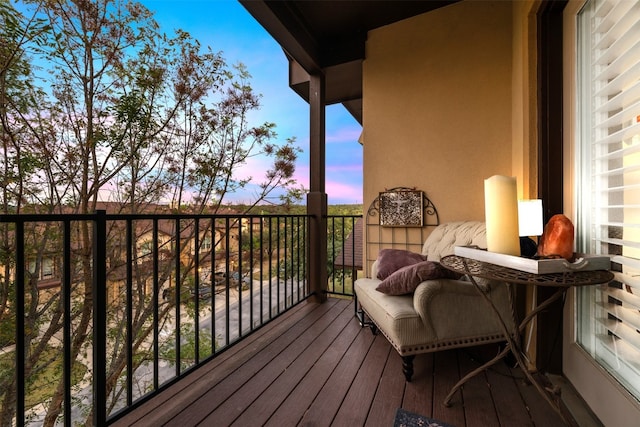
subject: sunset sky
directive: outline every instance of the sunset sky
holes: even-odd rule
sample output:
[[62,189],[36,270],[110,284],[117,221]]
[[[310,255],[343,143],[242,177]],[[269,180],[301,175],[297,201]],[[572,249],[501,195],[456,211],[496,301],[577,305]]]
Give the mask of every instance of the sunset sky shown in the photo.
[[[214,52],[221,52],[228,64],[243,62],[252,76],[251,84],[255,92],[262,95],[262,108],[256,116],[257,123],[267,121],[276,123],[279,141],[294,137],[303,150],[297,163],[295,180],[309,188],[309,105],[288,87],[288,64],[282,49],[271,37],[236,0],[141,0],[143,4],[153,12],[163,32],[170,34],[178,28],[188,32],[204,46],[210,46]],[[329,204],[362,203],[362,147],[357,141],[362,128],[341,104],[327,107],[326,142],[326,188]],[[253,171],[253,175],[257,177],[256,171],[265,169],[259,159],[253,159],[247,170]],[[229,202],[250,202],[252,191],[239,195]]]

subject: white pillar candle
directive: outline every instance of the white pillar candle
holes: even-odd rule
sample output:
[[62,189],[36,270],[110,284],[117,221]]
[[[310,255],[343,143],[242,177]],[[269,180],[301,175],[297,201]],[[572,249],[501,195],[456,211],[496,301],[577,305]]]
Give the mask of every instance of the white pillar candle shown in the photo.
[[517,186],[515,177],[510,177],[495,175],[485,180],[485,215],[486,225],[487,247],[487,251],[517,256],[520,256],[520,252],[518,220]]

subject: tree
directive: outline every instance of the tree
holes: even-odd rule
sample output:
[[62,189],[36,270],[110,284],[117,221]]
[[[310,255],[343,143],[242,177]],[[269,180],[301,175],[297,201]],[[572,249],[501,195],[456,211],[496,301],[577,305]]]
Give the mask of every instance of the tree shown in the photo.
[[[19,212],[36,207],[39,212],[92,213],[107,196],[128,213],[146,212],[163,201],[171,200],[176,212],[216,212],[228,194],[247,185],[251,179],[237,179],[238,168],[252,156],[261,154],[274,160],[259,185],[254,204],[264,201],[274,189],[285,189],[285,197],[295,197],[300,191],[292,177],[298,152],[294,137],[278,144],[273,122],[251,126],[247,114],[261,106],[249,83],[250,75],[241,64],[228,68],[220,54],[203,48],[184,31],[178,31],[173,38],[162,34],[150,11],[139,4],[118,0],[29,0],[20,6],[33,16],[27,19],[4,0],[0,0],[3,60],[0,64],[0,109],[4,161],[3,212]],[[125,319],[133,325],[134,371],[149,358],[153,295],[149,293],[150,272],[143,262],[134,263],[131,317],[118,308],[118,295],[109,310],[110,340],[107,373],[108,410],[114,409],[124,390],[120,381],[126,366],[124,328],[116,327]],[[87,221],[73,224],[74,246],[72,280],[73,321],[72,354],[74,367],[85,364],[90,347],[93,293],[92,278],[92,233]],[[43,358],[62,328],[62,306],[59,292],[42,299],[37,288],[37,274],[32,274],[24,290],[30,294],[28,311],[33,320],[24,339],[29,352],[26,375],[34,375],[43,369]],[[30,231],[28,247],[37,272],[46,252],[55,253],[61,241],[56,224],[36,226]],[[131,250],[134,261],[144,259],[136,243],[129,248],[122,244],[122,227],[113,223],[109,230],[110,275],[115,277],[124,251]],[[13,253],[11,229],[4,227],[2,254],[2,304],[11,313],[9,272]],[[193,260],[181,260],[180,277],[175,277],[172,267],[181,254],[169,250],[172,256],[163,263],[159,283],[172,279],[185,284],[195,275]],[[2,402],[0,424],[10,423],[15,405],[15,377],[4,374],[0,380]],[[64,382],[58,377],[47,400],[44,426],[53,426],[62,413]],[[171,299],[162,303],[159,321],[166,322],[176,306]],[[133,242],[148,232],[148,225],[140,222],[133,231]],[[39,63],[45,75],[35,77],[31,64]],[[194,230],[185,222],[176,221],[174,227]],[[89,407],[87,423],[93,418]]]
[[[20,213],[26,208],[25,200],[38,201],[41,209],[48,210],[51,206],[50,199],[46,199],[47,188],[39,185],[40,175],[48,172],[47,166],[38,155],[37,145],[51,133],[48,124],[41,122],[40,110],[47,105],[42,91],[33,84],[33,69],[27,58],[29,52],[42,46],[48,31],[47,23],[33,15],[27,18],[21,14],[6,0],[0,0],[0,136],[3,161],[1,174],[2,186],[0,213]],[[15,300],[17,291],[24,292],[27,304],[24,341],[32,350],[24,364],[29,374],[42,368],[37,363],[38,356],[43,354],[43,346],[38,343],[31,345],[48,317],[47,310],[60,302],[55,297],[39,305],[35,278],[28,275],[26,284],[16,284],[10,274],[15,264],[13,251],[14,245],[14,231],[9,224],[3,224],[0,230],[0,264],[2,268],[0,275],[0,327],[3,346],[15,342]],[[16,401],[14,389],[19,381],[15,376],[15,369],[10,368],[0,378],[1,401],[0,424],[10,425]],[[53,230],[50,225],[45,225],[37,230],[26,230],[25,245],[34,255],[31,260],[30,270],[38,270]],[[47,340],[55,330],[55,326],[43,332],[42,337]]]

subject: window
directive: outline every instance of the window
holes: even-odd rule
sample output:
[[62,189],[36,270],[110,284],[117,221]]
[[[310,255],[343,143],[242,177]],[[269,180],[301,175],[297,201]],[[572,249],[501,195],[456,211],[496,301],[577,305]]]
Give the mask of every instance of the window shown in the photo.
[[153,251],[153,241],[149,240],[145,240],[140,244],[139,251],[139,258],[138,262],[142,262],[142,258],[147,257],[152,255]]
[[201,245],[200,252],[207,252],[211,251],[212,247],[212,241],[210,236],[205,236],[202,240]]
[[53,261],[51,258],[43,258],[42,263],[42,278],[45,279],[49,279],[53,277],[54,270],[54,266]]
[[640,2],[620,0],[589,0],[578,16],[578,102],[579,130],[577,207],[578,211],[578,249],[586,252],[612,255],[613,266],[617,270],[615,281],[606,286],[582,288],[578,291],[577,314],[577,341],[597,362],[635,397],[640,398],[640,40]]

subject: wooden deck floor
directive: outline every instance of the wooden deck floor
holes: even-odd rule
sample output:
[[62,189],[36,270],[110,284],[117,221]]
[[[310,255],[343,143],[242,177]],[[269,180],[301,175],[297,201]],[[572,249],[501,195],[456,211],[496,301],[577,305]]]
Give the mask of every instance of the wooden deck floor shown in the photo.
[[397,408],[435,418],[455,426],[559,426],[566,425],[532,386],[525,384],[519,371],[501,363],[472,379],[454,396],[451,408],[443,406],[443,399],[458,379],[495,353],[497,347],[489,346],[416,356],[413,382],[406,383],[402,374],[401,358],[382,335],[373,335],[369,329],[361,328],[354,316],[353,301],[331,299],[325,304],[303,303],[274,321],[113,424],[119,426],[230,426],[295,426],[393,426]]

